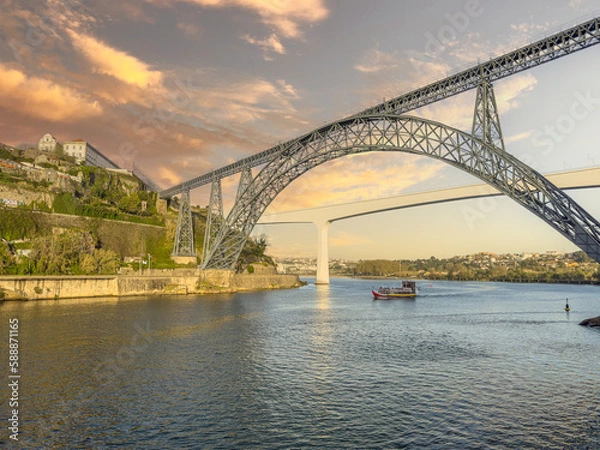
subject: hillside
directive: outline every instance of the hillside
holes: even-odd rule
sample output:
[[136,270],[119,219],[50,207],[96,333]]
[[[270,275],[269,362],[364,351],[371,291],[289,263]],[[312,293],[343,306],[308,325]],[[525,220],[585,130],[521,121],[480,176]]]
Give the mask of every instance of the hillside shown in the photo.
[[[173,247],[177,217],[177,204],[158,199],[158,193],[144,190],[142,182],[128,171],[77,165],[65,155],[53,155],[34,151],[26,152],[0,144],[0,273],[21,274],[61,274],[114,273],[120,266],[127,265],[137,269],[140,264],[154,268],[173,268],[178,266],[170,258]],[[240,258],[240,270],[255,261],[273,262],[263,254],[267,244],[263,239],[256,242],[250,239]],[[196,249],[202,250],[206,220],[206,209],[194,208],[193,215]]]

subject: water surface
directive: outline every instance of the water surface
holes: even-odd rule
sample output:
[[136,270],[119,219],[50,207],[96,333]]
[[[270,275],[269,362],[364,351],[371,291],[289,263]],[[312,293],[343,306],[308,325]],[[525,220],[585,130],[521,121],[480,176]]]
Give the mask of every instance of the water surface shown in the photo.
[[[308,285],[300,289],[217,296],[184,296],[24,302],[6,302],[0,306],[4,331],[9,318],[19,317],[21,371],[19,444],[20,448],[281,449],[298,448],[565,449],[600,449],[600,330],[577,326],[582,319],[600,315],[600,287],[590,286],[419,281],[420,295],[416,300],[372,301],[369,290],[382,282],[334,278],[330,286]],[[3,415],[8,419],[8,391],[4,388]],[[10,444],[7,431],[3,431],[0,442]],[[566,297],[571,305],[570,314],[563,310]],[[5,344],[1,359],[8,360]]]

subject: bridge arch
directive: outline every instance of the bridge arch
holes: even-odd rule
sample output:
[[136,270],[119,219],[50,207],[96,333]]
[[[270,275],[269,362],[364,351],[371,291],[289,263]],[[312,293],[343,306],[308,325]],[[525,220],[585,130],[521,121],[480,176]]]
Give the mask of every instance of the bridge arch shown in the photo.
[[288,143],[254,178],[238,198],[227,218],[222,224],[208,253],[203,259],[203,268],[233,269],[248,236],[267,207],[281,191],[297,178],[311,169],[326,162],[346,155],[376,151],[398,151],[427,156],[447,163],[473,175],[497,189],[542,219],[575,244],[596,261],[600,262],[600,224],[572,199],[539,173],[510,154],[467,133],[434,121],[410,116],[389,114],[356,116],[326,125]]

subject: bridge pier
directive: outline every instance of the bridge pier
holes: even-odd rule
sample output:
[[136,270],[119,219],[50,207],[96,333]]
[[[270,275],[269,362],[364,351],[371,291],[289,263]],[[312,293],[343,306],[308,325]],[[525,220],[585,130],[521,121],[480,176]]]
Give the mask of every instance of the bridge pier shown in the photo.
[[331,222],[327,221],[321,222],[314,222],[317,227],[318,235],[317,269],[315,284],[329,284],[329,270],[328,247],[328,229]]

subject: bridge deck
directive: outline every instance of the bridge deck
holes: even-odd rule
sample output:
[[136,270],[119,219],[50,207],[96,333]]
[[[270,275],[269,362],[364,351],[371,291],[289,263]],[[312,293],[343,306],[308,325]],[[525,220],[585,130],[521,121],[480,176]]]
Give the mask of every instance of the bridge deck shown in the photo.
[[[486,183],[468,186],[458,187],[381,199],[334,205],[302,210],[288,211],[264,215],[260,219],[258,224],[313,223],[317,226],[318,234],[317,269],[316,284],[329,284],[328,243],[328,228],[332,222],[375,213],[423,205],[498,195],[504,195]],[[554,184],[561,189],[568,189],[600,187],[600,167],[549,174],[545,176]]]
[[[372,200],[326,206],[307,209],[266,214],[261,217],[258,224],[296,223],[327,223],[375,213],[423,205],[498,195],[504,195],[488,184],[483,183],[472,185],[445,189]],[[544,175],[560,189],[568,189],[600,187],[600,167],[589,168]]]

